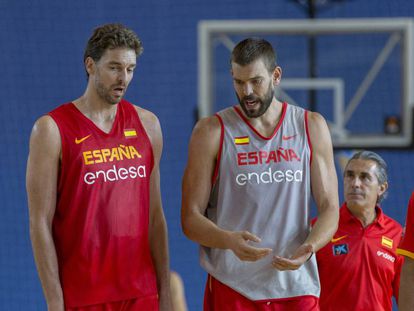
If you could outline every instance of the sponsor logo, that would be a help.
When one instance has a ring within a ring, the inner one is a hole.
[[[136,137],[137,135],[136,130],[134,129],[124,129],[124,136],[128,138],[129,137]]]
[[[336,244],[338,245],[333,245],[332,249],[333,251],[333,255],[335,256],[344,255],[348,254],[349,250],[348,244]]]
[[[75,138],[75,144],[79,144],[88,139],[91,135],[90,133],[89,135],[88,135],[84,137],[79,139],[77,138]]]
[[[393,240],[385,236],[382,236],[381,243],[384,246],[388,248],[392,249],[393,245]]]
[[[115,165],[113,165],[112,168],[105,170],[98,170],[94,172],[89,172],[84,175],[84,182],[89,185],[91,185],[99,181],[104,183],[109,182],[113,182],[121,180],[141,178],[145,178],[147,176],[146,171],[146,166],[144,165],[135,166],[131,166],[127,168],[122,168],[124,167],[119,168]]]
[[[280,147],[279,149],[268,151],[270,152],[261,150],[250,152],[241,152],[237,153],[237,162],[239,166],[263,164],[285,162],[295,162],[293,161],[299,162],[301,161],[299,157],[293,149],[285,149]]]
[[[249,141],[249,136],[244,136],[240,137],[235,137],[234,139],[234,143],[237,145],[245,145],[249,144],[250,140]]]
[[[345,235],[337,238],[333,238],[331,239],[331,243],[335,243],[347,237],[349,235]]]
[[[298,135],[296,134],[294,135],[286,136],[284,135],[282,136],[282,140],[288,140],[292,139]]]
[[[260,173],[255,172],[245,173],[241,173],[237,175],[235,179],[236,183],[240,186],[244,186],[248,183],[253,184],[264,184],[286,182],[302,182],[303,178],[303,170],[287,170],[283,171],[281,170],[277,170],[273,171],[271,167],[268,170]]]
[[[379,257],[383,257],[384,259],[388,260],[393,263],[395,262],[395,257],[385,252],[378,250],[377,252],[377,256]]]
[[[142,158],[141,154],[137,151],[135,147],[131,145],[119,145],[118,147],[99,149],[92,150],[88,150],[83,152],[83,160],[85,165],[89,165],[109,162],[120,161],[125,159],[129,159]]]

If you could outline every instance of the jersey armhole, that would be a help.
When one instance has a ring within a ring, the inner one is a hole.
[[[220,144],[217,156],[217,159],[214,171],[212,178],[212,185],[214,185],[216,183],[218,175],[220,164],[222,151],[224,138],[224,124],[222,118],[217,114],[215,114],[220,123],[221,130],[220,135]]]
[[[61,177],[64,173],[64,168],[65,166],[63,165],[65,157],[64,159],[65,152],[63,151],[66,150],[66,143],[64,139],[63,138],[63,130],[57,119],[53,114],[54,113],[48,112],[50,113],[45,114],[50,117],[56,125],[58,129],[60,138],[61,146],[59,161],[58,180],[58,189],[60,189],[60,183]]]
[[[313,164],[312,163],[312,157],[313,153],[311,140],[310,137],[309,129],[308,124],[308,112],[306,109],[305,114],[305,127],[307,140],[310,152],[310,156],[309,165]]]
[[[140,115],[136,106],[128,102],[125,103],[128,104],[132,107],[133,112],[134,110],[136,115],[138,124],[142,132],[145,133],[150,149],[151,155],[151,165],[150,174],[152,174],[152,171],[154,167],[155,163],[154,153],[152,144],[151,140],[143,123],[140,118]],[[127,107],[127,105],[124,106]]]

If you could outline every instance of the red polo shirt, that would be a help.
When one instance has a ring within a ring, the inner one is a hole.
[[[336,310],[352,311],[392,311],[392,296],[398,297],[400,273],[403,257],[396,254],[396,249],[401,239],[402,229],[401,225],[383,213],[380,207],[376,207],[377,217],[373,223],[364,228],[359,220],[351,214],[345,203],[340,210],[340,218],[337,232],[328,244],[316,253],[321,284],[320,311]]]
[[[406,220],[405,233],[400,245],[397,250],[397,253],[412,258],[410,259],[414,259],[414,192],[413,192],[410,199],[408,207]]]

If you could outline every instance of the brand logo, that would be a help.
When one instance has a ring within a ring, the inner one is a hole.
[[[333,238],[331,239],[331,243],[335,243],[347,237],[347,235],[342,236],[337,238]]]
[[[273,171],[271,167],[267,170],[260,173],[255,172],[245,173],[241,173],[237,175],[235,179],[237,184],[240,186],[245,186],[247,183],[252,184],[264,184],[286,182],[302,182],[303,178],[303,170],[293,170],[289,169],[285,171],[277,170]]]
[[[377,252],[377,256],[382,257],[387,260],[389,260],[389,261],[394,263],[396,258],[391,255],[385,252],[383,252],[379,250]]]
[[[333,251],[333,255],[335,256],[344,255],[348,254],[349,251],[348,244],[336,244],[338,245],[333,245],[332,249]]]
[[[297,136],[297,134],[293,135],[287,136],[284,135],[282,136],[282,140],[289,140]]]
[[[90,134],[84,137],[79,139],[75,138],[75,143],[78,144],[79,144],[88,139],[88,138],[92,135]]]
[[[132,166],[125,168],[123,167],[119,168],[115,165],[113,165],[112,168],[105,170],[100,170],[93,172],[89,172],[84,175],[84,182],[89,185],[91,185],[98,181],[100,181],[104,183],[108,182],[112,182],[120,180],[141,178],[145,178],[147,176],[146,171],[146,165]]]

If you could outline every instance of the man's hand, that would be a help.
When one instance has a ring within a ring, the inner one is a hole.
[[[272,249],[268,248],[259,248],[251,246],[248,242],[250,241],[260,243],[261,239],[253,234],[247,231],[238,231],[234,232],[230,232],[229,247],[240,260],[245,261],[256,261],[266,256],[272,252]]]
[[[308,244],[302,244],[295,252],[290,258],[286,258],[278,256],[274,256],[273,259],[272,263],[273,267],[277,269],[282,271],[289,270],[296,270],[300,268],[312,255],[313,253],[313,249],[312,245]]]

